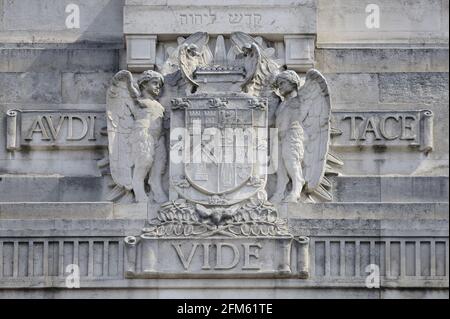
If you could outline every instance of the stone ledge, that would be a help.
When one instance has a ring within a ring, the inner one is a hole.
[[[21,220],[26,219],[51,219],[55,218],[62,219],[109,219],[113,218],[113,204],[108,202],[72,203],[68,202],[40,203],[33,203],[0,203],[0,219],[17,219]]]
[[[387,288],[379,289],[355,288],[308,288],[300,287],[296,289],[284,289],[275,287],[263,289],[254,289],[253,287],[237,289],[233,287],[218,289],[205,288],[205,284],[199,287],[188,289],[167,289],[156,286],[152,288],[131,289],[123,288],[109,288],[104,290],[95,288],[81,289],[30,289],[26,290],[20,289],[8,289],[0,290],[0,298],[17,299],[31,298],[40,299],[70,298],[71,299],[98,299],[102,298],[119,299],[128,299],[132,298],[139,299],[184,299],[188,298],[193,299],[220,299],[224,298],[233,299],[299,299],[303,298],[308,299],[379,299],[390,298],[397,299],[401,298],[414,299],[448,299],[449,295],[448,289],[413,288],[409,289],[391,289]]]
[[[449,180],[448,176],[435,176],[431,177],[425,176],[341,176],[332,178],[334,201],[339,202],[448,202],[449,198]]]
[[[332,178],[334,202],[392,202],[449,202],[449,180],[448,176],[357,176],[340,176]],[[104,177],[88,176],[71,177],[67,176],[28,176],[0,175],[0,202],[79,202],[101,202],[106,192],[106,181]]]
[[[238,276],[233,276],[236,278],[204,278],[200,279],[192,278],[188,279],[172,278],[144,279],[134,279],[130,280],[118,278],[81,279],[80,285],[84,288],[130,288],[169,289],[190,289],[204,287],[211,289],[238,288],[270,289],[275,287],[284,289],[305,288],[362,288],[367,289],[365,286],[365,277],[348,279],[350,278],[343,279],[338,277],[320,278],[314,278],[306,280],[302,280],[290,278],[283,278],[273,279],[263,278],[253,279],[247,278],[244,280]],[[412,280],[405,279],[405,277],[399,278],[387,278],[381,275],[380,280],[380,286],[383,288],[431,288],[448,289],[449,285],[446,277],[424,278]],[[45,288],[59,288],[64,290],[65,286],[65,277],[49,276],[42,276],[40,277],[35,277],[31,280],[25,278],[9,279],[5,278],[1,285],[3,289],[26,287],[32,287],[32,289]]]
[[[378,220],[404,220],[427,219],[441,219],[448,220],[448,216],[449,203],[315,203],[313,204],[289,204],[283,205],[280,209],[281,217],[292,219],[324,219],[331,220],[336,219],[340,220],[344,219],[353,220],[351,219]]]
[[[449,203],[306,203],[301,204],[283,204],[279,206],[279,211],[282,218],[297,219],[325,219],[329,220],[342,219],[388,220],[393,219],[397,220],[428,219],[441,219],[448,220]],[[115,204],[111,202],[27,202],[23,203],[3,202],[0,206],[0,219],[11,219],[15,220],[66,219],[72,220],[83,219],[146,219],[148,214],[158,209],[158,205],[136,204]]]

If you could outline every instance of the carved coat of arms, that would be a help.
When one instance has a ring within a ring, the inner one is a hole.
[[[330,172],[330,164],[339,162],[329,151],[331,103],[325,78],[316,70],[309,71],[303,81],[296,72],[283,69],[272,57],[274,51],[266,47],[261,38],[256,39],[239,32],[232,34],[228,40],[219,35],[215,40],[214,55],[211,51],[208,34],[200,32],[179,41],[179,46],[171,50],[165,63],[159,66],[158,71],[147,71],[135,80],[129,71],[121,71],[115,76],[108,94],[107,112],[111,175],[116,185],[114,189],[115,198],[126,197],[139,202],[154,201],[162,204],[157,217],[144,228],[141,238],[211,238],[215,236],[239,237],[291,238],[286,222],[279,218],[274,203],[325,200],[330,200],[330,183],[326,177]],[[275,173],[277,177],[275,190],[269,190],[267,184],[268,175]],[[131,237],[126,240],[130,247],[136,244],[136,237]],[[170,123],[170,131],[164,131],[164,119]],[[287,248],[283,261],[286,267],[289,253]]]

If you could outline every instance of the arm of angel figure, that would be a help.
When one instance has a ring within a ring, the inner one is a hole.
[[[165,76],[174,73],[180,69],[179,61],[179,57],[180,51],[184,45],[195,44],[199,50],[204,64],[208,64],[212,61],[213,57],[212,53],[208,47],[209,35],[205,32],[198,32],[193,34],[183,41],[179,41],[178,47],[172,51],[167,59],[164,63],[159,70],[161,74]]]
[[[324,177],[329,146],[330,129],[331,104],[328,87],[325,77],[318,71],[313,69],[307,72],[304,86],[299,90],[298,99],[300,109],[296,112],[305,133],[305,151],[303,160],[304,176],[306,183],[306,188],[308,193],[318,192],[322,194],[323,190],[321,183]]]
[[[132,75],[127,71],[120,71],[113,79],[112,84],[108,90],[106,102],[106,107],[108,134],[110,166],[111,174],[113,179],[116,184],[128,190],[132,190],[132,173],[131,169],[132,165],[131,150],[131,146],[129,142],[129,138],[134,124],[134,120],[131,111],[134,107],[134,100],[133,96],[140,95],[137,87],[134,82]]]

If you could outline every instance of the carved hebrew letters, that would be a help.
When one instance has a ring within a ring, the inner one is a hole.
[[[181,25],[201,25],[206,24],[204,25],[214,24],[216,20],[216,14],[211,13],[207,14],[198,14],[188,13],[186,14],[179,14],[179,20]]]
[[[258,13],[229,12],[228,15],[228,19],[223,18],[219,16],[220,20],[230,24],[231,25],[240,25],[257,26],[261,25],[262,21],[262,15]],[[199,26],[204,25],[208,25],[216,23],[217,19],[217,13],[208,12],[210,13],[181,13],[178,15],[179,19],[179,23],[182,25],[197,25]]]
[[[252,26],[256,26],[260,25],[262,20],[262,16],[259,14],[254,14],[256,13],[251,14],[235,13],[229,13],[229,23],[233,25],[236,24],[247,24]]]

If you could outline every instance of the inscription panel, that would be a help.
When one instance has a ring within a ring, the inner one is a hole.
[[[106,125],[105,113],[100,111],[62,111],[29,110],[24,111],[16,110],[9,110],[7,113],[7,149],[10,151],[19,150],[23,147],[32,148],[74,148],[97,147],[107,147],[107,140],[104,132]]]
[[[251,33],[282,34],[315,33],[315,8],[307,6],[279,7],[275,10],[270,7],[241,7],[235,8],[218,6],[207,8],[203,7],[191,8],[179,6],[126,6],[124,13],[124,34],[181,34],[192,33],[202,30],[210,33],[225,34],[238,31]]]
[[[333,115],[334,127],[338,128],[332,141],[333,147],[368,147],[373,146],[384,147],[408,147],[415,148],[425,153],[430,152],[433,148],[433,113],[428,110],[422,110],[418,111],[369,111],[363,112],[341,111],[334,111]]]
[[[161,239],[142,236],[138,238],[130,236],[125,239],[126,247],[126,273],[128,278],[142,278],[180,276],[186,275],[190,277],[217,276],[231,274],[242,276],[271,276],[278,275],[297,276],[306,275],[302,271],[305,267],[305,262],[308,258],[307,245],[299,244],[290,237],[265,238],[261,237],[249,238],[224,238],[214,237],[206,239],[181,238],[167,238]],[[291,263],[291,251],[292,247],[296,247],[294,256],[298,257],[298,263]]]

